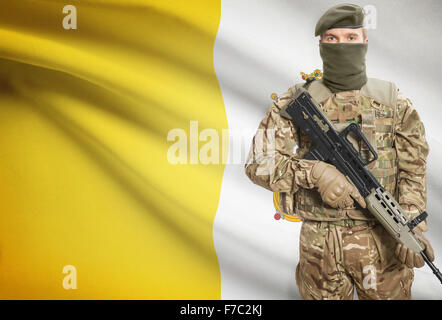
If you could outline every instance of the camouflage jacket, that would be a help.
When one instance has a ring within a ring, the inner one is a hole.
[[[394,195],[408,216],[412,219],[426,208],[426,160],[429,150],[425,137],[425,129],[410,101],[394,87],[394,98],[391,103],[379,99],[363,90],[354,90],[332,94],[318,101],[325,113],[339,132],[350,122],[360,123],[364,134],[375,148],[379,158],[369,167],[373,174],[386,189]],[[282,116],[280,112],[291,100],[300,85],[296,85],[283,94],[274,101],[261,122],[253,140],[245,168],[246,175],[255,183],[271,191],[280,193],[280,206],[287,214],[296,214],[307,220],[328,221],[347,219],[356,219],[367,220],[374,219],[366,209],[351,207],[340,210],[334,209],[322,203],[319,195],[310,178],[310,172],[316,161],[302,159],[311,147],[311,140],[292,121]],[[365,146],[353,141],[354,146],[360,151],[362,156],[369,156]]]

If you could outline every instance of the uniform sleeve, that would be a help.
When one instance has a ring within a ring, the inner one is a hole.
[[[247,161],[245,165],[245,171],[247,175],[254,183],[274,192],[294,193],[301,187],[310,189],[314,187],[310,177],[310,173],[313,166],[317,161],[300,159],[296,158],[293,152],[294,147],[298,144],[297,129],[291,120],[285,118],[280,115],[280,110],[291,101],[292,95],[291,90],[280,96],[271,106],[262,120],[252,141],[251,147]]]
[[[399,203],[409,217],[413,218],[426,209],[427,190],[426,187],[426,160],[429,152],[429,148],[425,136],[425,129],[416,110],[413,107],[412,102],[400,93],[398,95],[398,104],[395,143],[398,159],[398,168],[397,197]]]

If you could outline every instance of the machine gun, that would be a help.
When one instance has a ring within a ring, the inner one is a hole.
[[[425,252],[425,246],[416,236],[413,229],[428,216],[426,210],[410,222],[392,195],[383,188],[366,166],[378,158],[377,153],[363,134],[358,124],[354,123],[349,124],[340,134],[323,113],[318,103],[314,101],[306,89],[300,88],[294,100],[287,105],[281,112],[289,116],[294,122],[299,127],[306,133],[313,142],[313,146],[305,158],[309,160],[318,160],[327,162],[333,165],[351,181],[365,199],[368,209],[393,237],[415,252],[420,254],[442,284],[442,275],[438,268],[430,261]],[[361,156],[348,139],[348,135],[352,132],[365,143],[373,157],[370,161],[364,162]]]

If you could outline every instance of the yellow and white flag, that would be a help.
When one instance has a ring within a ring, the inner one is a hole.
[[[309,72],[322,66],[313,32],[317,18],[331,5],[330,1],[269,1],[199,0],[178,1],[132,0],[15,0],[0,3],[0,299],[299,299],[294,273],[298,259],[299,223],[275,221],[271,192],[252,184],[244,173],[244,163],[253,136],[271,101],[272,92],[281,93],[301,79],[300,72]],[[440,25],[441,4],[400,1],[403,17],[389,15],[399,0],[387,2],[370,1],[382,23],[382,31],[369,31],[370,45],[368,64],[369,75],[396,82],[420,109],[431,148],[428,184],[429,196],[428,211],[434,214],[429,234],[436,252],[442,252],[439,212],[442,205],[440,180],[442,152],[441,110],[433,101],[442,101],[440,77],[427,77],[428,73],[441,68],[441,46],[418,36],[434,32],[434,24]],[[431,272],[426,269],[417,271],[413,298],[441,298],[441,291]],[[418,31],[411,29],[417,9],[423,17]],[[420,45],[417,50],[410,37]],[[397,51],[405,53],[397,60]]]

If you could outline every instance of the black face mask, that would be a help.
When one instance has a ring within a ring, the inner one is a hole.
[[[365,58],[368,46],[366,43],[320,43],[320,54],[323,61],[323,83],[333,92],[353,90],[359,90],[367,81],[365,61]]]

